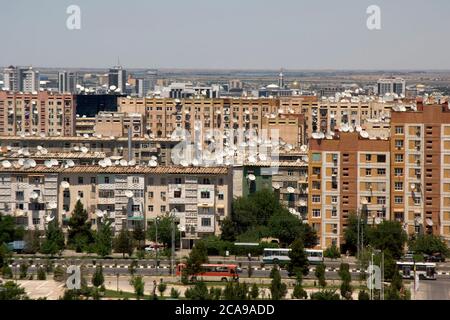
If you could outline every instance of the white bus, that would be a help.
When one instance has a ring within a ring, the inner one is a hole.
[[[278,264],[280,265],[288,263],[290,260],[289,256],[288,256],[291,249],[273,248],[265,248],[263,254],[263,262],[270,264]],[[323,263],[324,259],[323,258],[323,250],[305,249],[305,251],[308,261],[312,264],[318,264]]]
[[[416,273],[420,279],[429,280],[436,280],[436,263],[422,263],[416,262],[418,263],[410,262],[396,262],[399,269],[399,272],[403,278],[408,279],[414,279],[414,265],[416,269]]]

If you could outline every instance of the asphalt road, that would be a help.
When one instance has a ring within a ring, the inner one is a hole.
[[[437,281],[419,281],[419,286],[418,290],[413,297],[416,300],[450,300],[450,277],[438,277]]]

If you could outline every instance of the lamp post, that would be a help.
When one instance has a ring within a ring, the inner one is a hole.
[[[179,211],[175,208],[174,208],[170,211],[171,223],[171,233],[172,237],[171,246],[171,261],[170,270],[172,276],[174,273],[175,257],[174,259],[175,251],[175,221],[176,213]]]

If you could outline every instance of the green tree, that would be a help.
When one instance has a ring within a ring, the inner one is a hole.
[[[207,249],[204,242],[202,241],[198,241],[194,246],[186,260],[186,266],[184,270],[188,276],[189,275],[194,275],[200,273],[202,270],[202,264],[203,264],[208,262],[208,258]]]
[[[115,239],[114,240],[114,251],[117,253],[122,253],[124,258],[126,253],[130,256],[131,256],[133,252],[133,240],[131,236],[129,231],[124,227],[122,227],[122,229]]]
[[[159,217],[158,222],[155,220],[148,226],[147,231],[147,238],[153,241],[157,240],[156,239],[156,228],[158,233],[158,242],[163,244],[167,247],[171,247],[172,239],[172,226],[176,229],[176,225],[173,220],[174,218],[169,215],[166,215]],[[175,229],[175,243],[179,243],[180,239],[180,233]],[[157,223],[157,227],[156,224]]]
[[[258,299],[259,295],[259,289],[256,283],[252,283],[254,284],[252,285],[249,293],[249,298],[253,300],[254,300]]]
[[[137,300],[141,300],[139,299],[144,296],[144,293],[145,283],[142,276],[133,276],[131,280],[130,281],[130,285],[132,285],[134,289]]]
[[[300,273],[306,276],[309,272],[309,263],[304,249],[303,242],[301,238],[297,238],[291,245],[291,250],[288,255],[289,255],[290,260],[287,266],[288,274],[293,275]]]
[[[54,281],[61,282],[63,282],[66,276],[66,272],[63,267],[59,265],[59,266],[56,267],[54,271],[53,276]]]
[[[134,228],[132,233],[133,239],[136,241],[138,249],[142,249],[146,236],[144,228],[142,223],[137,223]]]
[[[24,240],[25,244],[24,253],[29,254],[35,254],[41,250],[41,237],[42,233],[38,228],[36,225],[33,230],[27,230],[24,236]]]
[[[163,297],[163,295],[167,288],[167,284],[161,280],[161,281],[158,285],[158,290],[160,294],[160,297]]]
[[[174,288],[172,286],[170,293],[170,297],[173,299],[178,299],[180,295],[180,292]]]
[[[341,295],[344,299],[348,300],[352,300],[352,295],[353,289],[351,285],[351,276],[349,264],[345,263],[341,263],[339,271],[339,275],[341,279],[341,284],[340,289]]]
[[[311,296],[310,294],[311,300],[340,300],[339,294],[337,294],[335,290],[327,290],[323,289],[319,291],[311,294]]]
[[[25,279],[27,278],[28,268],[29,267],[27,263],[21,263],[20,266],[20,279]]]
[[[302,278],[302,274],[298,272],[297,277],[296,284],[295,284],[292,296],[295,299],[307,299],[308,296],[306,291],[304,289],[302,283],[303,279]]]
[[[45,236],[45,239],[42,244],[41,248],[41,252],[48,255],[53,256],[56,254],[61,254],[64,249],[65,245],[65,240],[64,233],[58,225],[56,221],[53,221],[48,224]]]
[[[409,242],[409,246],[410,250],[415,251],[413,252],[431,255],[439,253],[446,258],[449,254],[449,250],[446,243],[439,236],[431,234],[423,234],[411,239]]]
[[[322,262],[321,264],[317,265],[315,271],[315,275],[318,280],[319,284],[319,286],[323,288],[326,287],[327,284],[325,278],[325,266]]]
[[[186,299],[193,300],[210,300],[211,298],[207,287],[205,283],[201,281],[195,283],[195,284],[192,288],[186,289],[185,294]]]
[[[112,222],[107,220],[104,224],[100,224],[99,230],[96,232],[95,237],[95,250],[98,255],[102,257],[105,257],[111,255],[112,247],[113,232],[111,226]]]
[[[100,266],[97,266],[92,277],[91,283],[92,281],[93,286],[97,288],[102,286],[104,284],[104,280],[103,269],[102,265],[98,265]]]
[[[25,300],[29,298],[25,295],[25,290],[13,281],[7,281],[6,283],[2,284],[0,282],[0,301],[7,300]]]
[[[4,265],[8,265],[11,255],[11,253],[6,244],[4,243],[0,243],[0,268],[4,267]]]
[[[68,235],[68,245],[75,249],[77,253],[78,252],[82,252],[87,249],[89,244],[93,242],[93,237],[91,229],[91,224],[88,219],[88,212],[84,209],[83,205],[80,200],[78,200],[73,211],[68,223],[69,228]]]
[[[286,284],[282,282],[281,276],[279,270],[275,267],[274,267],[271,272],[270,277],[272,278],[270,288],[272,300],[280,300],[284,298],[287,293],[287,288]]]
[[[407,240],[407,236],[400,222],[394,221],[383,221],[382,223],[373,227],[368,229],[367,237],[370,244],[373,248],[385,251],[389,251],[393,256],[394,258],[398,259],[402,256],[403,252],[404,246]]]
[[[41,280],[46,280],[46,272],[44,268],[43,267],[39,267],[37,271],[37,279],[43,281]]]
[[[358,300],[370,300],[370,296],[365,290],[361,290],[360,292],[359,290],[358,296]]]
[[[248,298],[248,294],[249,290],[248,285],[245,283],[233,282],[228,282],[225,287],[223,291],[223,296],[225,300],[245,300]]]
[[[23,239],[24,233],[24,232],[23,228],[17,227],[15,222],[15,218],[13,216],[9,215],[4,215],[0,212],[0,245],[4,243],[8,243],[16,240],[20,240]]]
[[[310,247],[314,246],[317,242],[317,237],[315,231],[307,224],[305,224],[295,216],[291,214],[288,210],[282,209],[271,217],[269,221],[269,228],[271,231],[271,235],[279,239],[281,243],[287,244],[291,244],[296,238],[301,238],[305,247]]]
[[[353,211],[349,216],[347,226],[344,230],[344,236],[345,244],[344,248],[355,254],[357,251],[358,229],[358,217]],[[368,226],[364,219],[360,218],[359,221],[360,227],[359,225],[360,234],[367,235]],[[365,247],[368,243],[368,239],[365,235],[363,241]]]
[[[221,223],[221,240],[226,241],[234,242],[235,241],[237,236],[235,223],[229,218],[227,216]]]
[[[333,259],[337,259],[341,257],[341,256],[340,252],[338,248],[335,244],[331,244],[333,245],[331,246],[324,251],[324,257],[330,258]]]

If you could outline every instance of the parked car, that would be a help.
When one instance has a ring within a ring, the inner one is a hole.
[[[436,254],[428,255],[424,255],[424,260],[427,262],[445,262],[445,257],[440,253],[434,253]]]

